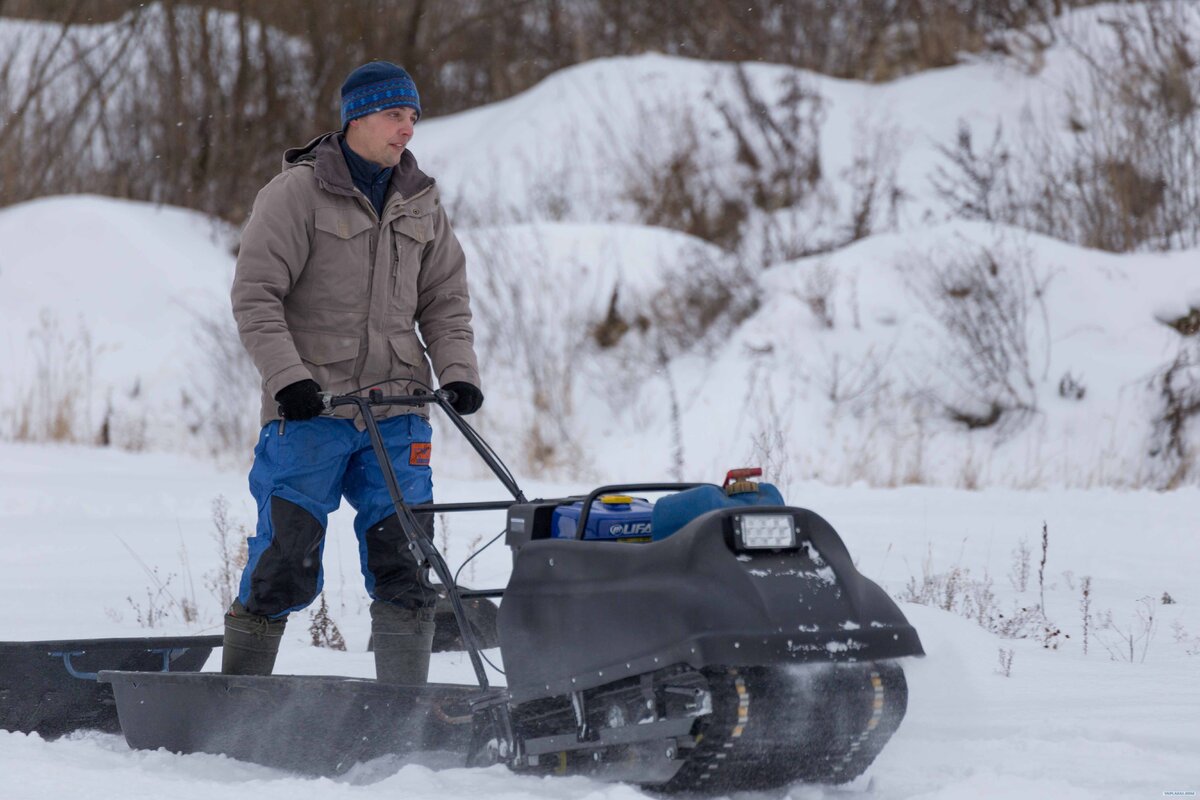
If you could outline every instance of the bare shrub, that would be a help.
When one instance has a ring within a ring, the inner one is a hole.
[[[1068,370],[1060,379],[1058,389],[1059,396],[1065,399],[1076,401],[1082,400],[1086,395],[1086,388],[1082,382],[1082,379],[1075,376]]]
[[[158,573],[158,566],[149,566],[126,541],[119,536],[115,537],[143,570],[150,583],[145,589],[145,602],[133,599],[133,595],[128,595],[124,598],[137,617],[138,625],[145,627],[158,627],[171,615],[177,615],[190,626],[200,618],[192,581],[191,565],[187,558],[187,547],[180,546],[180,559],[185,586],[181,596],[176,596],[170,585],[178,575],[173,572],[164,577]]]
[[[891,382],[884,374],[895,347],[894,343],[885,352],[879,353],[874,345],[870,346],[859,359],[853,359],[836,352],[828,354],[823,348],[819,348],[825,367],[815,376],[823,394],[833,406],[833,411],[836,416],[844,407],[857,417],[875,408],[891,387]]]
[[[1105,34],[1089,41],[1068,37],[1067,42],[1087,66],[1082,82],[1066,91],[1073,140],[1065,142],[1057,132],[1046,131],[1028,148],[1038,178],[1031,182],[1020,220],[1025,227],[1089,246],[1115,252],[1188,248],[1200,242],[1200,71],[1196,67],[1200,54],[1191,36],[1194,4],[1172,0],[1156,3],[1118,5],[1104,12]]]
[[[1012,564],[1010,568],[1009,577],[1010,582],[1017,591],[1022,593],[1026,591],[1030,574],[1030,566],[1031,552],[1027,540],[1023,537],[1012,552]]]
[[[1191,636],[1182,623],[1177,619],[1172,624],[1173,638],[1177,644],[1184,646],[1186,654],[1190,656],[1200,655],[1200,636]]]
[[[319,595],[317,608],[309,613],[311,620],[309,630],[312,646],[327,648],[340,651],[347,651],[345,641],[337,625],[330,616],[324,590]]]
[[[755,275],[749,264],[739,258],[714,255],[709,249],[691,248],[677,261],[663,271],[663,289],[652,298],[649,334],[661,349],[671,356],[699,347],[707,349],[714,346],[758,310],[761,300]]]
[[[1061,573],[1065,583],[1069,591],[1075,591],[1075,574],[1073,570],[1066,570]]]
[[[778,97],[769,103],[750,80],[744,67],[740,63],[734,73],[741,101],[736,108],[724,101],[718,106],[737,143],[736,161],[743,169],[743,185],[752,203],[760,210],[768,212],[797,205],[815,188],[822,178],[820,155],[820,127],[824,117],[824,102],[820,95],[808,87],[797,72],[790,72],[781,79]]]
[[[1012,649],[998,648],[998,673],[1005,677],[1010,677],[1011,675],[1014,652]]]
[[[1191,306],[1187,313],[1176,317],[1167,316],[1159,317],[1158,321],[1170,327],[1182,336],[1187,337],[1195,336],[1200,333],[1200,308]]]
[[[127,389],[120,390],[110,387],[106,403],[106,410],[100,433],[97,439],[104,443],[132,452],[140,452],[146,450],[149,444],[149,426],[140,378],[136,378]],[[119,402],[114,402],[114,395],[119,398]]]
[[[259,430],[257,409],[260,395],[260,375],[241,342],[231,315],[224,308],[219,312],[201,312],[189,310],[195,322],[196,341],[201,360],[191,372],[195,377],[189,391],[182,399],[189,423],[189,431],[213,454],[243,454],[255,442]]]
[[[1159,487],[1165,489],[1177,488],[1195,475],[1196,448],[1192,441],[1193,419],[1200,415],[1200,342],[1192,337],[1182,343],[1174,359],[1154,373],[1148,386],[1157,396],[1156,410],[1152,419],[1148,451]]]
[[[1045,609],[1045,583],[1044,578],[1048,552],[1049,535],[1048,534],[1048,526],[1044,521],[1041,540],[1041,557],[1038,570],[1039,600],[1039,607],[1044,613]]]
[[[478,562],[473,556],[478,553],[483,539],[483,534],[479,533],[472,537],[467,544],[467,551],[469,554],[468,577],[472,584],[477,583],[476,568]]]
[[[1043,336],[1048,339],[1044,295],[1049,280],[1036,269],[1029,249],[999,240],[987,246],[963,242],[959,250],[945,255],[928,254],[917,263],[902,264],[910,289],[942,330],[946,354],[937,360],[951,388],[934,391],[949,418],[969,429],[996,427],[1001,434],[1009,435],[1027,423],[1038,408],[1031,335],[1035,319],[1041,322]]]
[[[747,205],[737,186],[730,186],[719,177],[702,145],[703,137],[692,115],[669,116],[675,129],[668,137],[676,147],[661,157],[650,146],[635,149],[633,160],[627,169],[625,197],[635,208],[639,219],[645,224],[678,230],[731,250],[740,243],[744,224],[748,215]],[[662,124],[656,117],[655,126]]]
[[[909,196],[900,185],[897,177],[901,146],[897,128],[888,124],[865,121],[856,127],[852,162],[840,175],[843,183],[851,189],[847,218],[842,224],[842,234],[832,247],[841,247],[869,236],[879,231],[897,228],[901,205]]]
[[[193,624],[199,620],[199,607],[196,599],[195,584],[193,577],[190,560],[185,541],[181,537],[179,554],[180,562],[182,567],[183,585],[181,589],[181,597],[178,603],[178,609],[181,619],[187,624]]]
[[[793,387],[793,396],[785,396],[782,401],[778,398],[770,375],[758,368],[747,385],[746,398],[743,407],[748,410],[752,423],[749,450],[746,463],[763,468],[764,479],[776,485],[785,499],[789,497],[793,479],[794,448],[791,443],[791,429],[788,419],[787,411],[795,401]]]
[[[823,328],[831,330],[835,327],[834,310],[834,293],[837,282],[837,275],[827,262],[821,261],[805,272],[803,283],[803,300],[815,318]]]
[[[145,600],[134,600],[132,595],[126,596],[126,601],[134,612],[137,623],[140,627],[153,629],[160,626],[165,619],[169,616],[172,600],[169,596],[169,585],[175,576],[169,575],[164,579],[158,575],[158,567],[153,567],[149,574],[152,580],[152,585],[145,587]]]
[[[631,399],[650,386],[655,386],[655,404],[665,412],[670,444],[670,469],[677,480],[683,480],[685,464],[683,424],[686,401],[672,359],[687,353],[711,353],[727,341],[730,334],[760,307],[760,291],[755,275],[744,259],[707,247],[684,247],[674,261],[660,269],[661,288],[645,297],[635,298],[623,314],[618,306],[619,292],[614,288],[603,320],[581,327],[592,334],[581,342],[608,352],[585,368],[576,367],[591,385],[602,384],[602,393],[617,412],[628,407]]]
[[[1144,663],[1155,633],[1157,624],[1154,598],[1146,596],[1141,598],[1135,603],[1134,612],[1127,625],[1121,626],[1113,620],[1111,611],[1106,613],[1096,637],[1109,653],[1112,660],[1134,663]]]
[[[993,222],[1013,222],[1017,216],[1017,193],[1014,184],[1014,172],[1011,168],[1012,156],[1003,139],[1001,123],[997,123],[990,143],[986,148],[977,149],[974,134],[968,122],[960,121],[954,145],[938,144],[936,149],[946,162],[939,163],[930,177],[934,190],[956,218]]]
[[[675,481],[683,482],[684,478],[684,468],[685,458],[681,408],[675,381],[671,369],[666,350],[660,343],[657,353],[659,370],[666,385],[672,444],[671,461],[672,475]]]
[[[912,576],[898,598],[902,601],[934,606],[974,621],[984,629],[1002,638],[1011,639],[1039,638],[1045,647],[1056,648],[1057,637],[1062,633],[1046,617],[1040,608],[1019,606],[1015,602],[1008,614],[1002,611],[994,593],[992,579],[986,574],[981,578],[973,578],[968,567],[955,566],[944,572],[933,572],[931,556],[927,555],[922,565],[922,577]]]
[[[221,609],[229,609],[237,596],[240,576],[248,560],[248,539],[250,532],[245,525],[233,522],[229,514],[229,504],[224,496],[219,495],[212,500],[212,537],[217,549],[217,567],[204,574],[204,584],[217,599]]]
[[[1082,641],[1083,653],[1086,657],[1089,647],[1089,635],[1092,623],[1091,608],[1091,597],[1092,591],[1091,586],[1092,580],[1090,576],[1084,576],[1081,581],[1081,595],[1079,607],[1082,617]]]
[[[628,332],[636,330],[642,334],[646,333],[652,324],[649,318],[643,313],[639,312],[628,321],[619,309],[620,293],[620,284],[613,287],[608,310],[603,320],[592,327],[592,337],[600,349],[608,349],[616,346]]]
[[[451,542],[450,531],[450,523],[449,516],[445,513],[438,513],[436,516],[438,535],[438,548],[444,559],[449,563]]]
[[[1083,65],[1055,103],[1066,110],[1035,123],[1024,122],[1017,137],[1006,136],[998,123],[988,144],[981,146],[975,131],[963,121],[954,142],[937,146],[942,159],[929,178],[952,216],[1013,225],[1092,248],[1116,252],[1181,249],[1200,244],[1200,57],[1190,31],[1194,29],[1195,4],[1169,0],[1155,3],[1117,4],[1103,11],[1101,32],[1089,25],[1081,36],[1059,29],[1064,44]]]
[[[735,148],[731,153],[714,148],[711,143],[718,132],[692,108],[670,109],[644,109],[641,118],[648,120],[640,135],[645,144],[633,149],[625,175],[625,194],[643,223],[680,230],[731,251],[738,250],[752,214],[769,221],[772,213],[797,206],[816,191],[823,178],[819,146],[820,126],[824,116],[823,98],[806,86],[798,72],[788,72],[774,88],[774,96],[767,99],[739,64],[734,74],[737,93],[734,100],[714,99]],[[664,135],[663,120],[668,120],[669,132]],[[665,150],[660,142],[671,142]]]

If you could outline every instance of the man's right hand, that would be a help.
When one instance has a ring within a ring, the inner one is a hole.
[[[275,394],[275,399],[279,405],[279,412],[283,418],[294,421],[311,419],[322,413],[325,408],[324,401],[320,394],[321,388],[319,384],[309,378],[288,385]]]

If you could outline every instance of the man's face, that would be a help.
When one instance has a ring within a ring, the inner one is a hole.
[[[351,121],[346,134],[348,143],[359,155],[382,166],[391,167],[399,163],[403,151],[413,136],[417,115],[414,109],[407,107],[397,107],[376,112]]]

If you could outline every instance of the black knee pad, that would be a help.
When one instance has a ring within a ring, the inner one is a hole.
[[[437,594],[429,579],[428,568],[420,565],[420,555],[410,550],[408,538],[402,529],[397,515],[392,514],[368,529],[366,536],[367,568],[375,580],[372,598],[408,608],[430,608],[436,604]],[[430,512],[416,515],[422,534],[431,539],[433,534],[433,516]]]
[[[288,610],[306,606],[314,600],[317,594],[321,567],[321,545],[326,531],[306,509],[275,495],[271,500],[272,541],[255,564],[250,580],[250,593],[244,608],[252,614],[273,617]]]

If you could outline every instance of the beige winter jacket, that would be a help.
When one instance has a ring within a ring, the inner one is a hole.
[[[289,384],[311,377],[325,390],[340,394],[362,387],[380,387],[388,394],[408,393],[423,385],[434,388],[429,361],[440,385],[461,380],[480,386],[473,336],[464,253],[449,224],[434,181],[418,169],[416,159],[406,150],[394,173],[381,220],[367,198],[354,187],[335,132],[285,153],[282,172],[259,192],[241,241],[231,295],[233,311],[241,339],[262,376],[262,424],[279,418],[274,394]],[[410,409],[391,407],[382,417],[406,412]],[[338,409],[342,416],[354,416],[353,407]]]

